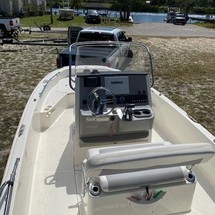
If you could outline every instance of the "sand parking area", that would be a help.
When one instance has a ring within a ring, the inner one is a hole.
[[[131,26],[133,27],[123,27],[123,31],[124,30],[129,34],[133,35],[150,36],[155,37],[153,36],[164,37],[198,37],[211,38],[215,38],[215,30],[213,29],[207,28],[203,28],[189,23],[183,26],[181,25],[174,25],[170,23],[144,23],[142,24],[135,24]]]

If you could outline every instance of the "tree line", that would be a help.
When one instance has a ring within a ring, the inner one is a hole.
[[[141,0],[117,0],[116,2],[112,4],[112,9],[115,10],[119,11],[123,10],[124,12],[124,19],[128,19],[130,11],[137,12],[167,12],[170,8],[174,8],[176,10],[180,10],[180,11],[185,13],[186,14],[192,13],[201,14],[215,14],[215,0],[151,0],[149,4],[147,1]]]
[[[104,1],[104,0],[100,2],[110,3],[111,5],[111,9],[118,7],[123,5],[129,7],[134,11],[137,11],[145,9],[149,9],[155,7],[166,7],[170,6],[179,7],[183,7],[187,5],[191,8],[197,7],[210,8],[208,7],[212,8],[215,7],[215,0],[149,0],[149,1],[145,0],[108,0]],[[73,8],[81,8],[83,4],[88,2],[88,0],[70,0],[70,6]],[[47,4],[49,7],[51,3],[53,7],[57,8],[62,7],[63,1],[61,0],[47,0]],[[99,1],[94,1],[97,2]],[[146,3],[149,2],[151,3]]]
[[[181,11],[187,14],[189,13],[202,14],[215,14],[215,0],[150,0],[150,4],[149,1],[145,0],[103,0],[99,2],[108,4],[111,7],[108,9],[115,11],[120,11],[121,19],[128,20],[131,12],[153,12],[155,13],[164,12],[164,13],[168,11],[170,7],[180,8],[180,12]],[[45,10],[43,4],[39,5],[30,4],[27,0],[24,0],[24,11],[31,15],[32,12],[41,12],[41,16]],[[88,0],[70,0],[69,4],[71,8],[79,9],[83,8],[85,3],[88,3]],[[47,7],[59,8],[63,6],[63,0],[47,0]]]

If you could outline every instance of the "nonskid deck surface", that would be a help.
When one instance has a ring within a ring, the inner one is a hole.
[[[76,189],[73,161],[73,151],[74,117],[74,110],[71,108],[64,111],[53,125],[41,134],[34,170],[33,182],[30,202],[31,202],[29,214],[33,215],[40,214],[50,214],[54,215],[65,214],[80,214],[80,199]],[[214,215],[215,209],[214,203],[208,196],[199,183],[197,183],[192,208],[190,215]],[[152,142],[164,141],[154,129],[152,132]]]
[[[41,133],[40,142],[37,155],[34,176],[31,199],[31,205],[29,214],[72,214],[78,214],[78,197],[76,194],[75,179],[74,174],[72,148],[72,140],[71,134],[72,128],[71,122],[74,122],[73,109],[68,109],[63,112],[63,114],[58,118],[57,122],[48,129],[45,132]]]

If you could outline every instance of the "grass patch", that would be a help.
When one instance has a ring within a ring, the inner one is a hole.
[[[6,151],[0,154],[3,154],[1,155],[0,164],[0,179],[2,179],[4,172],[4,168],[6,165],[9,153],[9,149],[8,151]]]
[[[202,27],[215,29],[215,23],[202,22],[198,22],[194,24],[201,27]]]
[[[215,111],[215,92],[214,90],[215,82],[213,78],[215,65],[214,56],[214,39],[203,39],[199,38],[193,39],[189,39],[189,38],[181,40],[173,38],[166,39],[162,38],[154,38],[151,42],[150,47],[151,47],[154,60],[155,80],[155,88],[162,92],[180,107],[186,111],[191,116],[210,131],[213,134],[215,134],[215,129],[214,125],[215,117],[214,113]]]
[[[81,26],[85,27],[90,26],[94,26],[95,24],[93,24],[93,25],[85,23],[85,20],[83,16],[75,16],[73,20],[65,21],[63,21],[59,20],[59,16],[57,15],[53,15],[53,24],[51,24],[50,25],[51,21],[50,15],[44,15],[44,16],[26,17],[22,18],[20,22],[22,27],[28,27],[28,28],[32,27],[36,27],[38,26],[34,23],[36,22],[39,25],[45,24],[49,24],[49,25],[54,28],[66,28],[70,26]],[[111,26],[130,26],[133,24],[129,23],[121,22],[116,23],[115,21],[108,21],[106,22],[102,21],[101,24],[96,24],[97,26],[102,26],[106,25]]]
[[[28,17],[22,18],[20,22],[22,27],[37,27],[37,24],[36,26],[35,22],[39,25],[46,24],[50,25],[52,27],[66,27],[74,25],[82,25],[84,24],[84,20],[83,17],[79,16],[76,16],[73,20],[65,21],[58,20],[58,16],[54,15],[53,16],[53,24],[49,24],[51,23],[51,20],[50,15],[43,15],[45,16],[40,16]]]

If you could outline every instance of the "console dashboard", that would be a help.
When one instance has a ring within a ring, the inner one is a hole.
[[[79,100],[80,104],[80,109],[84,110],[88,110],[87,102],[90,92],[94,89],[98,87],[102,87],[106,88],[115,95],[116,100],[114,105],[118,107],[123,107],[127,104],[135,104],[135,106],[140,106],[151,105],[150,89],[149,76],[143,73],[133,73],[135,72],[130,73],[126,72],[127,73],[117,72],[102,72],[104,73],[88,74],[84,73],[78,74],[80,94]],[[108,99],[111,97],[111,94],[107,92],[103,92],[103,98]],[[114,104],[107,104],[107,107],[110,107]]]

